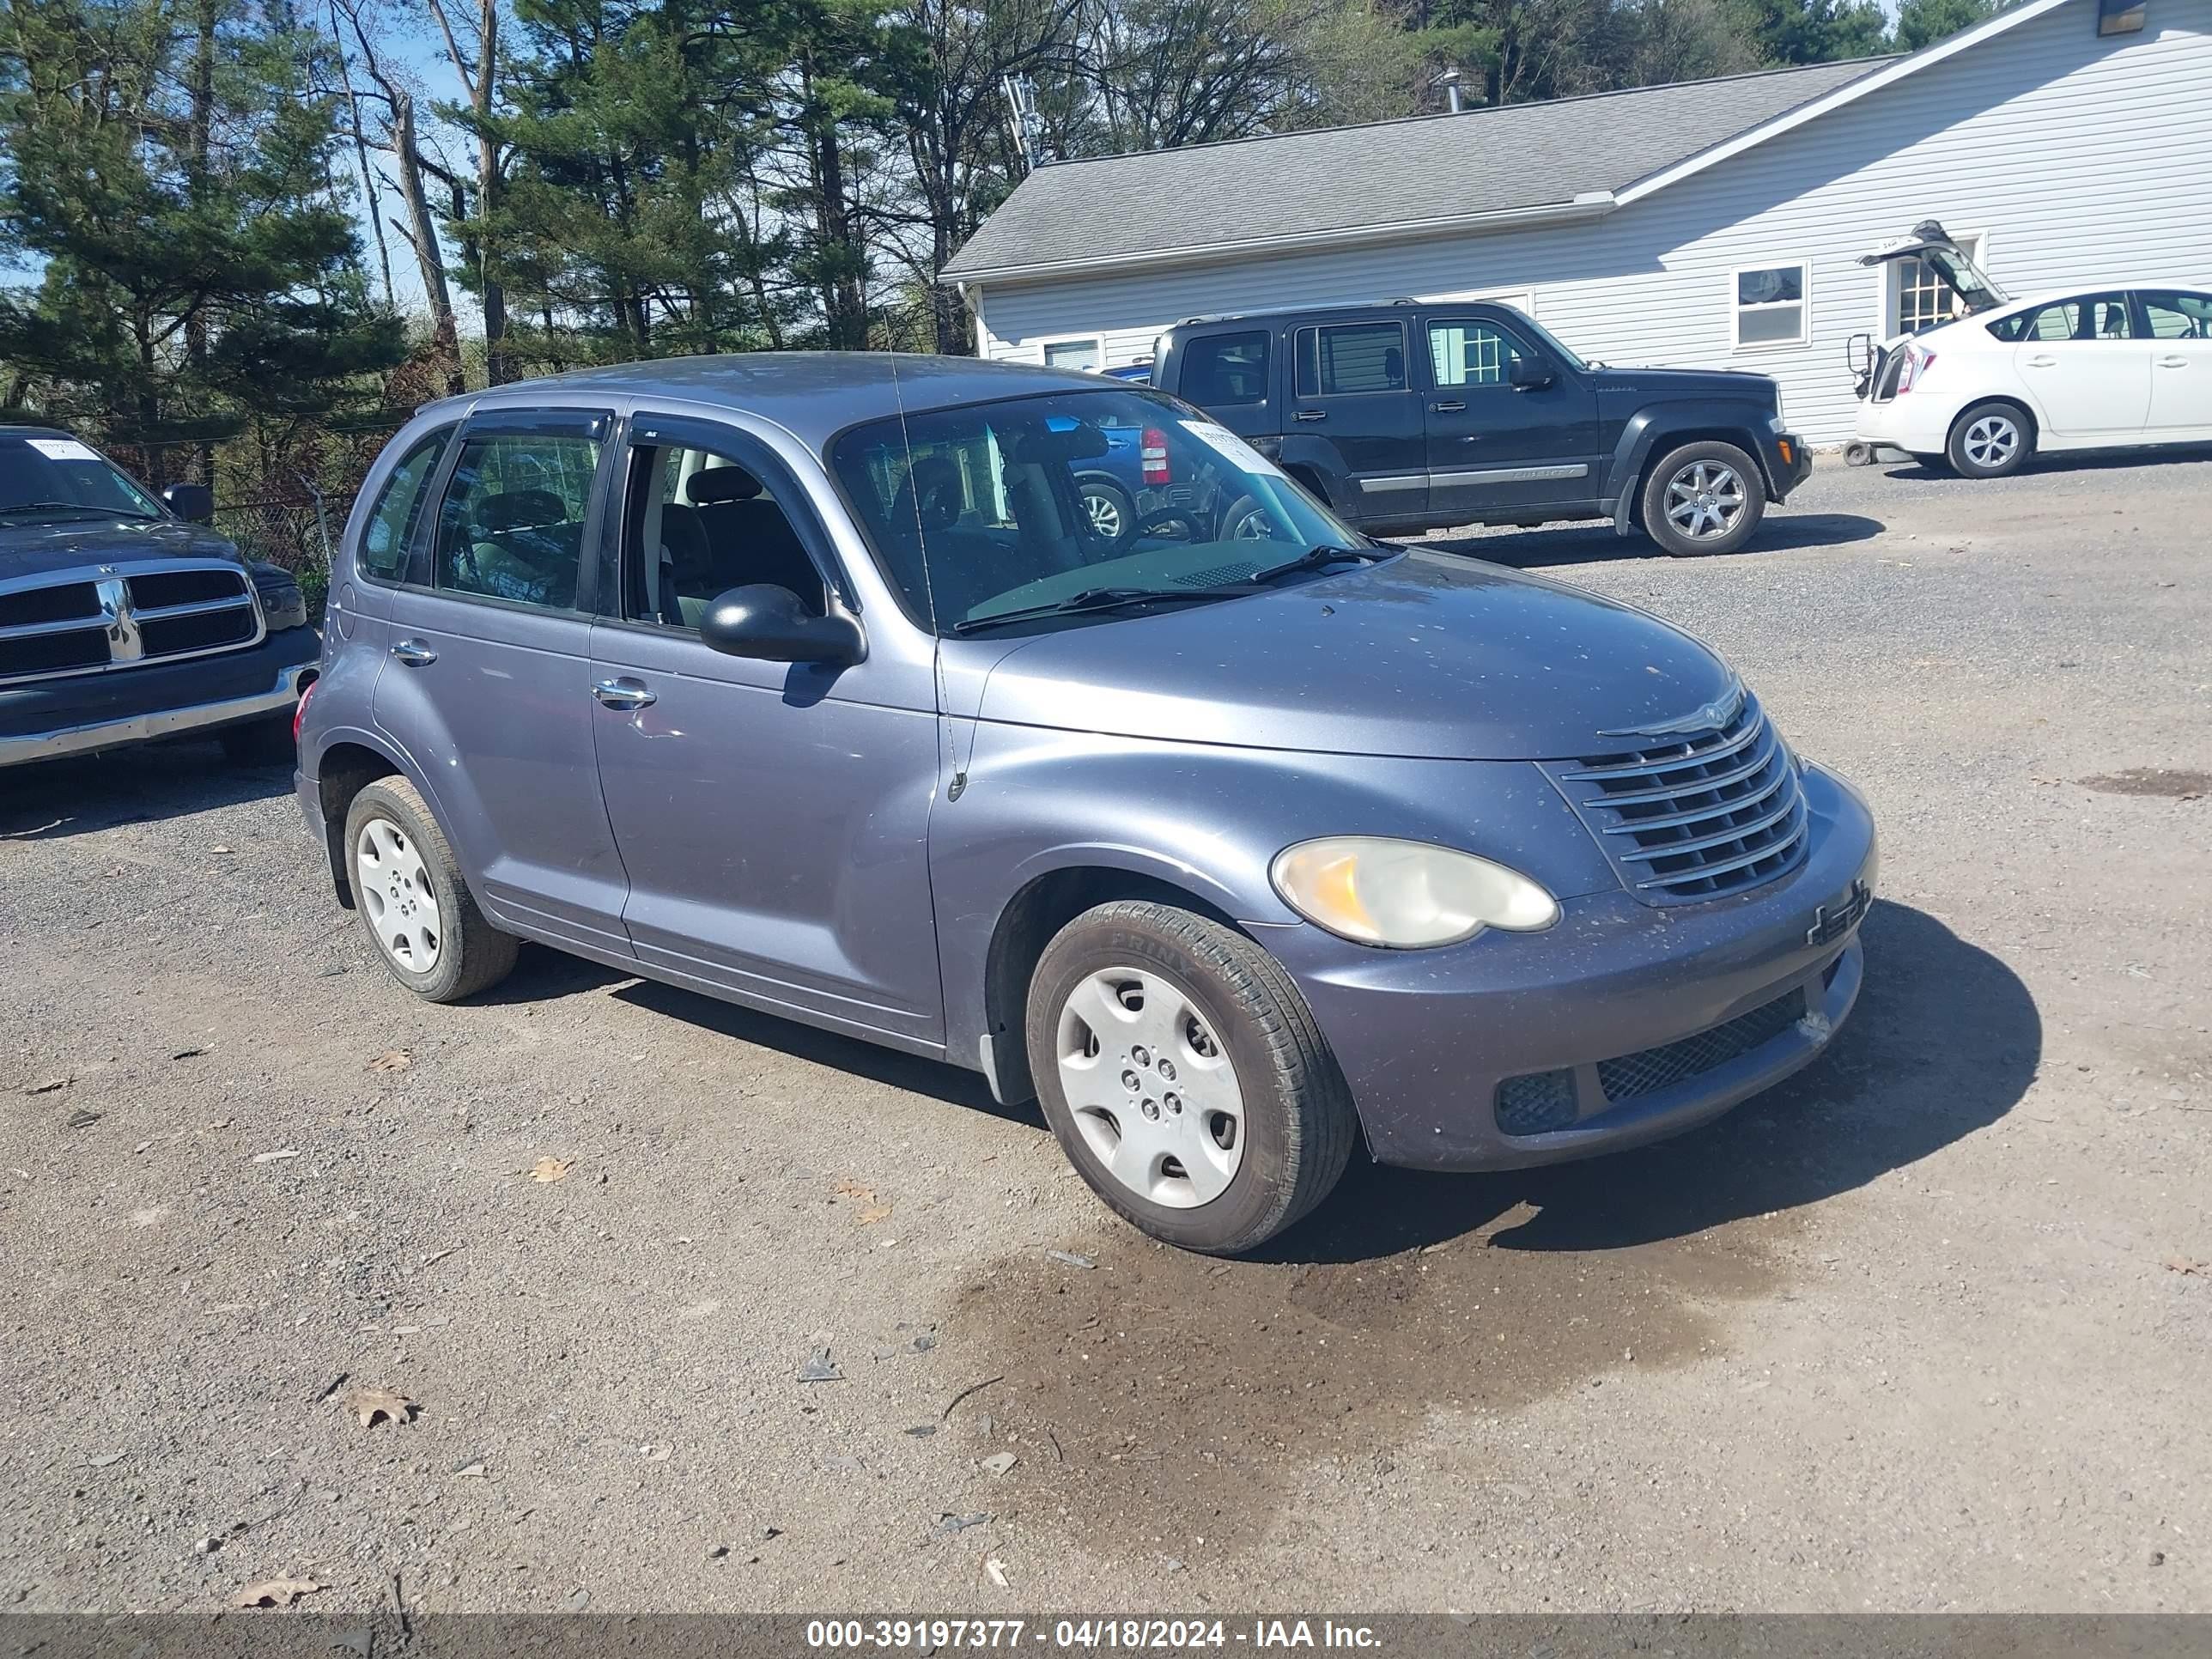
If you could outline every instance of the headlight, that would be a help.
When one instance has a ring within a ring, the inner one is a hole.
[[[1271,880],[1284,901],[1305,919],[1338,935],[1363,944],[1397,948],[1431,947],[1459,942],[1487,927],[1530,932],[1551,926],[1559,915],[1558,903],[1544,888],[1508,867],[1466,853],[1422,842],[1367,836],[1341,836],[1304,842],[1279,853],[1271,865]]]

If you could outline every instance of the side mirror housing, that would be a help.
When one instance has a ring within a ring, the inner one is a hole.
[[[1515,353],[1509,360],[1508,379],[1510,386],[1517,392],[1537,389],[1552,384],[1555,377],[1549,365],[1542,361]]]
[[[205,525],[212,522],[215,507],[212,491],[205,485],[191,483],[179,483],[167,486],[161,491],[163,501],[178,517],[189,521]]]
[[[861,661],[865,654],[865,641],[858,624],[847,616],[811,614],[794,592],[779,586],[759,584],[734,588],[718,596],[701,622],[701,637],[713,649],[736,657],[780,662],[848,665]]]

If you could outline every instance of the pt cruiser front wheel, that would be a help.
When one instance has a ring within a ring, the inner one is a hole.
[[[1349,1158],[1358,1124],[1348,1091],[1303,998],[1275,959],[1243,936],[1212,921],[1162,903],[1127,901],[1098,906],[1076,917],[1048,945],[1030,981],[1025,1034],[1030,1067],[1048,1121],[1073,1164],[1100,1198],[1143,1231],[1183,1249],[1224,1255],[1251,1249],[1299,1219],[1334,1188]]]
[[[368,784],[353,799],[344,828],[349,878],[358,913],[387,969],[405,987],[433,1003],[458,1000],[483,991],[507,976],[518,957],[518,940],[491,927],[462,879],[449,843],[418,791],[403,777],[389,776]]]

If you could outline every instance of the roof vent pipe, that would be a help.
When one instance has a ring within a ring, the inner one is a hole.
[[[1455,114],[1462,112],[1462,71],[1455,67],[1447,70],[1438,76],[1436,83],[1445,88],[1448,99],[1449,112]]]

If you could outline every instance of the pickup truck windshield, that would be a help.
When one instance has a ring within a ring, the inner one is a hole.
[[[1162,602],[1226,598],[1262,573],[1276,573],[1318,548],[1366,549],[1367,539],[1339,521],[1240,439],[1186,406],[1133,388],[1053,393],[917,413],[853,428],[831,446],[830,463],[882,567],[902,594],[910,614],[940,633],[972,632],[997,618],[1127,616],[1150,596]]]
[[[165,515],[162,506],[90,447],[73,439],[58,435],[0,434],[0,524],[52,521],[93,517],[160,518]]]

